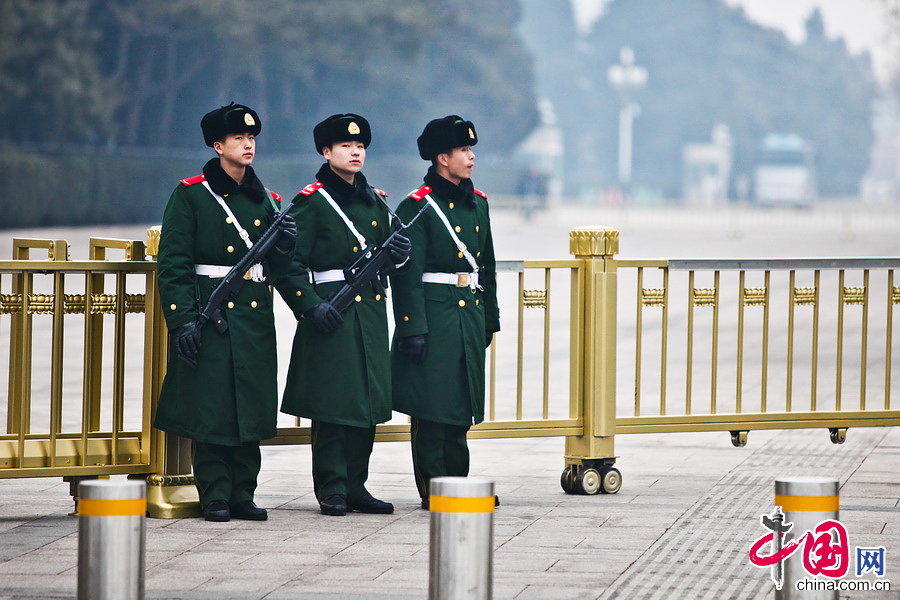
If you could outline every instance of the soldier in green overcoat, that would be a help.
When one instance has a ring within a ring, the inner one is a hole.
[[[428,481],[435,476],[467,476],[470,467],[466,436],[470,426],[484,420],[485,350],[500,327],[496,290],[496,268],[487,198],[470,180],[475,156],[470,147],[478,143],[474,125],[455,115],[430,121],[417,141],[421,158],[432,161],[421,187],[401,202],[396,214],[407,222],[424,201],[432,206],[408,231],[413,250],[406,268],[392,277],[395,329],[392,353],[393,409],[410,415],[415,477],[423,508],[428,508]]]
[[[275,247],[269,252],[266,265],[254,265],[238,295],[221,308],[229,328],[222,334],[210,323],[201,326],[197,317],[217,283],[271,224],[282,198],[264,188],[251,166],[255,153],[255,137],[261,132],[260,118],[251,108],[233,103],[207,113],[200,122],[205,141],[218,154],[203,166],[203,174],[181,181],[170,197],[163,218],[158,260],[159,294],[170,337],[170,354],[154,422],[158,429],[192,439],[192,466],[206,520],[227,521],[230,517],[265,521],[268,513],[253,502],[260,462],[259,440],[275,436],[277,409],[276,352],[272,294],[263,277],[287,270],[292,263],[296,224],[291,216],[282,221]]]
[[[281,411],[311,419],[314,489],[323,514],[340,516],[350,511],[389,514],[394,505],[374,498],[366,489],[369,457],[374,443],[375,425],[391,419],[391,391],[386,300],[383,289],[368,287],[359,293],[352,305],[342,316],[327,299],[346,283],[343,270],[374,245],[380,245],[393,231],[392,218],[381,191],[369,186],[361,170],[371,138],[370,124],[358,114],[338,114],[325,119],[314,128],[315,149],[327,159],[316,175],[317,182],[305,187],[297,196],[293,209],[299,229],[294,273],[275,284],[298,320]],[[399,266],[408,259],[409,240],[397,235],[388,248],[392,261]]]

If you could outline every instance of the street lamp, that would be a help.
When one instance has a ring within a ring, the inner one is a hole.
[[[611,85],[618,95],[620,101],[618,171],[619,183],[623,190],[627,191],[631,183],[632,165],[632,157],[633,119],[639,115],[640,108],[634,101],[634,94],[645,85],[648,78],[647,70],[634,64],[635,59],[633,49],[624,46],[620,51],[620,63],[610,66],[608,70],[608,79]]]

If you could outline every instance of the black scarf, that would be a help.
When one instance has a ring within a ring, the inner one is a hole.
[[[236,181],[222,169],[219,158],[212,158],[203,166],[203,173],[212,190],[220,196],[225,197],[237,193],[242,193],[255,202],[262,203],[266,196],[265,188],[254,172],[251,166],[247,166],[244,178],[240,184]]]
[[[436,171],[433,164],[428,170],[424,178],[424,183],[433,189],[439,197],[458,202],[466,202],[471,208],[475,208],[477,204],[477,200],[474,191],[474,186],[470,179],[461,179],[459,186],[441,176]]]
[[[353,185],[349,183],[332,170],[327,162],[321,166],[316,175],[316,179],[324,185],[337,203],[347,203],[357,198],[370,205],[374,205],[377,201],[374,190],[369,186],[365,177],[362,172],[356,172]]]

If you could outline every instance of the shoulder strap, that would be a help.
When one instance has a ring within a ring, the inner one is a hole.
[[[253,245],[249,239],[249,233],[242,227],[234,214],[222,197],[214,192],[208,182],[204,178],[203,185],[216,200],[230,218],[233,225],[249,250]],[[251,267],[249,272],[253,281],[264,281],[262,265],[258,263]]]
[[[180,180],[180,184],[181,183],[186,186],[191,186],[197,183],[202,182],[206,180],[205,175],[201,174],[192,177]]]
[[[282,196],[273,191],[266,189],[267,195],[269,199],[271,205],[276,215],[281,211]]]
[[[360,250],[365,250],[368,248],[365,237],[357,230],[349,218],[341,209],[331,196],[319,182],[319,186],[318,190],[344,222],[345,224],[360,244]]]
[[[462,252],[465,258],[473,270],[473,272],[477,272],[479,268],[475,259],[467,249],[464,243],[460,240],[443,211],[442,211],[438,205],[432,198],[429,193],[425,192],[424,198],[431,206],[444,225],[460,252]],[[420,188],[419,193],[425,188]]]
[[[308,185],[298,193],[308,196],[312,194],[324,186],[321,182],[316,182]]]

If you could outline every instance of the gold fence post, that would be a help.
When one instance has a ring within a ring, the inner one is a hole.
[[[23,273],[13,273],[11,295],[13,299],[18,298],[18,310],[11,313],[7,416],[7,433],[29,434],[31,419],[31,388],[33,316],[28,309],[29,299],[33,292],[33,274],[25,272],[23,267]],[[68,242],[64,240],[13,238],[12,260],[31,261],[30,249],[47,250],[47,260],[56,261],[68,261]]]
[[[581,315],[571,315],[582,320],[582,352],[573,354],[573,359],[582,361],[580,365],[573,365],[573,370],[581,372],[580,392],[582,397],[581,416],[584,424],[583,435],[566,436],[565,465],[561,481],[563,489],[568,493],[594,494],[598,492],[615,493],[621,488],[621,475],[615,467],[614,438],[616,427],[616,319],[617,275],[614,257],[618,252],[619,231],[613,228],[592,226],[570,230],[570,252],[582,261],[582,288],[584,292]]]
[[[149,442],[150,462],[153,473],[147,477],[147,502],[148,516],[155,518],[183,518],[201,515],[199,499],[191,468],[190,440],[163,432],[149,425]],[[168,334],[160,302],[156,270],[148,275],[146,287],[146,308],[144,374],[144,412],[147,424],[151,424],[155,416],[159,394],[165,374],[168,351]],[[157,256],[161,231],[157,225],[148,230],[147,254],[154,262]]]

